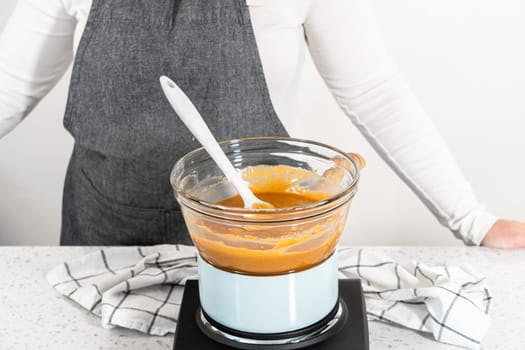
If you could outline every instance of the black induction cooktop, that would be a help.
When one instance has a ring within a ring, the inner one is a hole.
[[[333,350],[337,349],[354,350],[369,350],[368,337],[368,325],[366,315],[366,310],[360,280],[356,279],[339,280],[339,286],[340,302],[344,304],[348,311],[346,320],[337,333],[329,338],[317,344],[300,348],[307,350]],[[198,281],[190,280],[186,284],[178,320],[174,345],[174,350],[230,350],[235,348],[220,343],[213,340],[202,332],[197,324],[196,317],[200,309],[198,287]],[[279,346],[265,346],[263,347],[253,347],[256,349],[279,350]]]

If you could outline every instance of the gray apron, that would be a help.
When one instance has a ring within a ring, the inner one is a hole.
[[[160,88],[159,77],[165,74],[177,82],[198,108],[218,140],[254,136],[285,136],[286,132],[273,109],[265,81],[247,6],[243,0],[94,0],[74,63],[64,124],[76,141],[66,176],[63,201],[61,245],[146,245],[164,243],[191,243],[169,182],[170,169],[178,159],[199,145],[170,107]]]

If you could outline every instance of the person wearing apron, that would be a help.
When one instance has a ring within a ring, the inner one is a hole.
[[[60,244],[66,245],[146,245],[162,243],[191,243],[169,183],[170,169],[180,157],[199,146],[164,98],[158,80],[161,75],[168,75],[187,93],[219,140],[256,136],[287,136],[282,120],[290,123],[288,97],[298,91],[302,61],[307,47],[320,74],[344,111],[379,154],[432,212],[439,221],[467,244],[500,247],[525,247],[525,223],[496,218],[481,205],[456,165],[446,146],[380,44],[366,0],[155,0],[26,0],[20,2],[0,40],[0,138],[15,127],[54,84],[66,68],[71,57],[71,36],[75,40],[76,24],[87,22],[76,51],[64,123],[75,142],[65,181]],[[279,112],[279,119],[272,103],[265,78],[269,78],[271,96]]]
[[[286,132],[272,106],[266,85],[248,10],[240,1],[156,1],[137,8],[137,1],[119,0],[94,0],[85,30],[79,46],[74,64],[64,122],[66,128],[75,137],[75,146],[67,172],[64,190],[61,240],[61,245],[141,245],[165,243],[192,243],[169,182],[170,171],[177,160],[199,145],[171,108],[161,90],[158,78],[164,74],[170,76],[187,94],[201,113],[213,134],[220,140],[254,136],[287,136]]]

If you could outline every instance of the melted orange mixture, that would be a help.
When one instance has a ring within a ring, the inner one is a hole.
[[[228,222],[224,220],[210,221],[190,215],[186,215],[186,220],[194,242],[203,258],[211,264],[223,269],[254,275],[273,275],[299,271],[312,267],[326,260],[333,252],[345,223],[347,211],[343,208],[338,208],[330,212],[311,219],[298,217],[297,221],[280,223],[250,223]],[[302,191],[286,192],[290,185],[312,176],[306,170],[284,166],[259,166],[248,169],[243,175],[251,180],[252,189],[257,197],[279,208],[294,207],[323,200],[331,196],[327,193]],[[216,203],[226,206],[243,207],[242,199],[238,195]]]
[[[324,199],[327,195],[318,195],[306,193],[296,194],[298,193],[274,192],[255,192],[256,197],[265,202],[272,204],[276,208],[286,208],[299,206],[315,202]],[[217,203],[219,205],[242,208],[244,204],[240,196],[236,195]]]

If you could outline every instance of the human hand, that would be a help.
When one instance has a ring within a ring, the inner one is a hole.
[[[525,248],[525,223],[509,220],[499,219],[491,228],[482,241],[480,245],[493,248],[513,249],[511,248]]]

